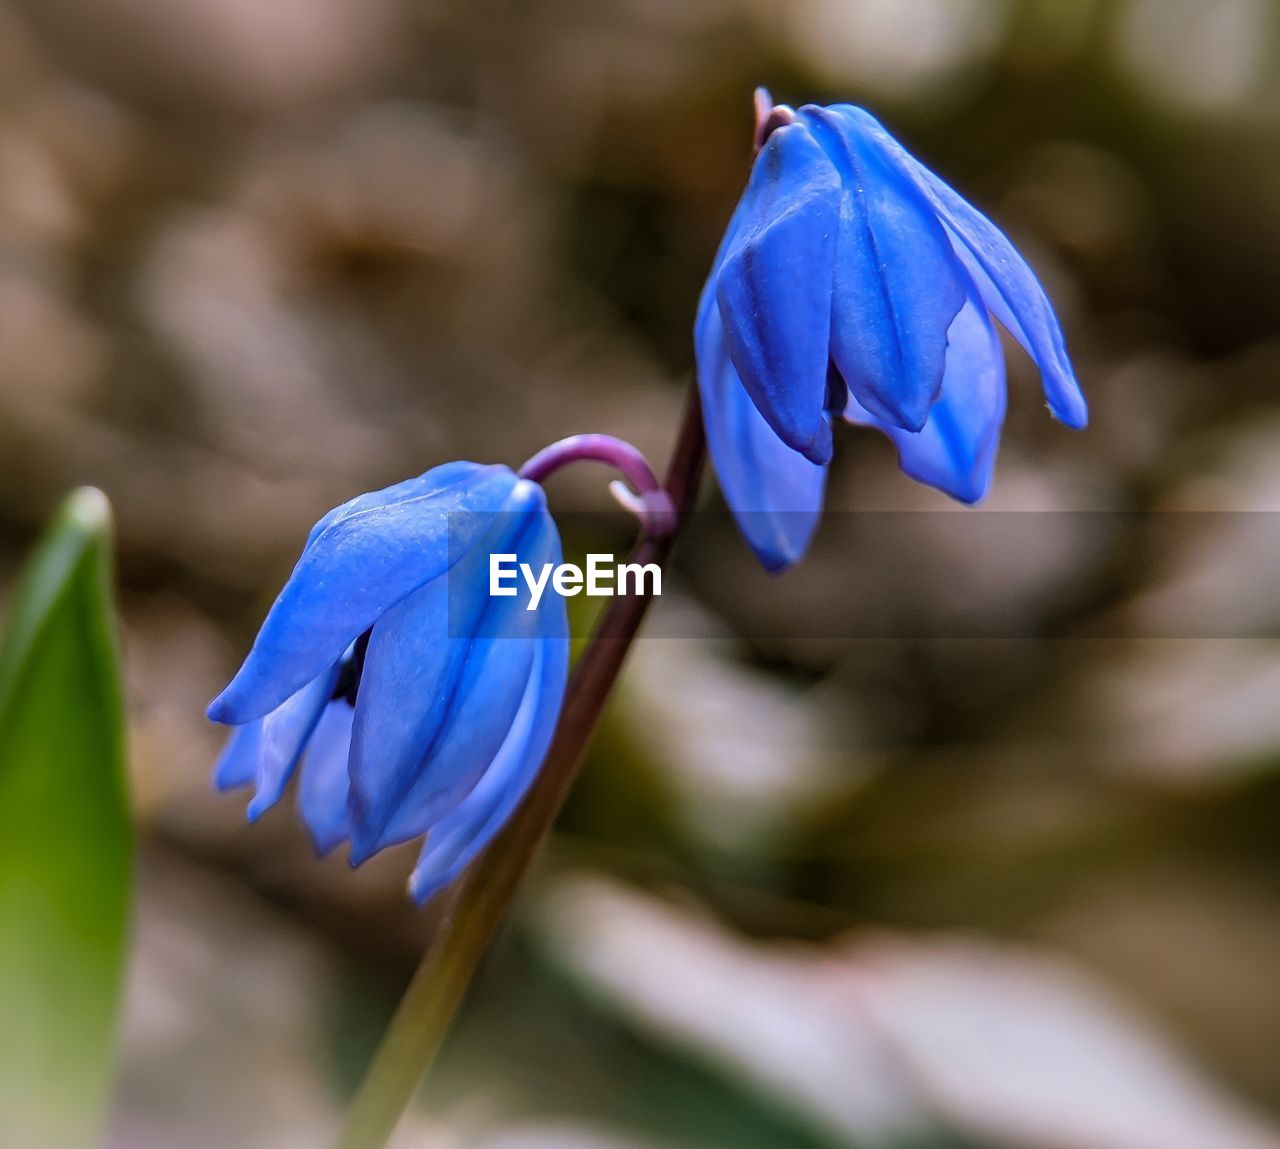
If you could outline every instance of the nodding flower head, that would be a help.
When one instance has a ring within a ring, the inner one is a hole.
[[[725,495],[751,545],[769,569],[782,569],[803,555],[818,520],[833,443],[832,418],[878,428],[895,443],[903,472],[966,503],[981,500],[990,484],[1006,402],[1004,362],[993,317],[1024,347],[1039,367],[1050,411],[1068,427],[1084,427],[1088,414],[1052,307],[1028,265],[996,226],[903,149],[868,112],[850,105],[773,108],[758,96],[757,159],[703,290],[695,327],[695,346],[709,445]]]
[[[222,789],[254,785],[251,820],[276,803],[301,763],[298,799],[302,817],[322,853],[349,839],[353,865],[388,845],[427,836],[409,888],[420,903],[454,879],[499,831],[521,801],[547,753],[564,695],[570,651],[564,598],[548,594],[532,611],[526,590],[504,598],[488,594],[490,554],[503,553],[539,567],[560,562],[560,540],[540,486],[503,466],[458,462],[345,504],[320,519],[238,674],[209,708],[210,719],[237,727],[216,768],[215,784]]]

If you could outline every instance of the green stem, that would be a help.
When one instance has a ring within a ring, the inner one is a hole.
[[[537,780],[506,829],[463,879],[449,912],[440,925],[395,1014],[352,1105],[337,1149],[383,1149],[435,1056],[478,965],[505,916],[521,880],[565,800],[622,665],[651,603],[649,595],[615,598],[574,667],[556,734]],[[682,519],[692,505],[705,456],[705,444],[696,385],[691,388],[679,435],[663,484]],[[630,561],[666,564],[678,529],[664,538],[644,538],[638,545]]]

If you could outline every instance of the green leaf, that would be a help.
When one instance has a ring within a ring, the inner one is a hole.
[[[128,936],[132,843],[125,770],[123,701],[111,590],[110,509],[102,493],[86,488],[68,497],[33,559],[14,598],[0,655],[0,1141],[27,1149],[79,1149],[99,1143],[111,1088],[116,1022]]]

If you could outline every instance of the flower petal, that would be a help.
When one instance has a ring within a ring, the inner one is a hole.
[[[246,661],[232,682],[208,708],[213,720],[240,725],[268,713],[341,657],[344,650],[389,608],[448,569],[489,522],[483,512],[496,511],[518,481],[509,467],[452,464],[372,496],[361,496],[322,521],[268,615]]]
[[[1087,405],[1072,368],[1061,327],[1052,306],[1036,276],[1002,231],[941,179],[908,153],[869,113],[846,104],[838,113],[861,133],[872,139],[889,161],[913,181],[947,227],[957,253],[978,285],[985,305],[1029,353],[1041,371],[1046,397],[1053,415],[1070,427],[1083,428],[1088,421]]]
[[[747,391],[780,440],[818,464],[829,462],[832,451],[831,429],[825,413],[832,287],[841,191],[838,173],[804,124],[795,124],[774,130],[754,165],[749,183],[731,229],[733,237],[713,278],[728,350]]]
[[[248,807],[248,818],[253,821],[278,802],[330,698],[337,678],[339,668],[335,665],[308,684],[265,717],[236,729],[215,769],[215,785],[220,789],[229,789],[256,781],[256,792]]]
[[[845,416],[852,422],[880,428],[897,447],[902,472],[963,502],[975,503],[985,496],[992,477],[1006,405],[1004,359],[997,334],[976,294],[952,323],[942,393],[932,408],[925,426],[917,433],[907,432],[868,413],[852,396]]]
[[[261,746],[256,793],[248,808],[249,820],[254,820],[279,801],[332,694],[338,675],[337,664],[304,687],[263,720]]]
[[[388,612],[372,630],[357,702],[350,763],[354,865],[383,847],[421,834],[471,790],[499,749],[525,692],[532,660],[537,612],[526,609],[530,597],[522,584],[514,597],[489,596],[490,553],[513,553],[536,569],[548,561],[557,537],[540,487],[524,480],[516,486],[502,515],[490,516],[491,531],[471,548],[449,575],[426,586]]]
[[[719,310],[708,291],[701,302],[695,333],[697,372],[709,449],[726,500],[746,540],[767,570],[778,571],[796,562],[805,554],[821,514],[827,471],[781,441],[745,391],[727,351]]]
[[[348,768],[354,708],[346,699],[336,699],[326,707],[313,734],[302,766],[298,791],[299,812],[310,833],[316,850],[322,857],[350,837],[350,824],[347,804],[349,785]]]
[[[507,823],[540,770],[555,731],[565,691],[569,661],[568,625],[564,599],[557,595],[543,603],[538,611],[537,644],[528,685],[510,730],[484,776],[460,804],[432,827],[410,881],[410,893],[420,905],[454,881]]]
[[[941,387],[948,329],[965,300],[958,263],[945,231],[912,182],[886,160],[848,120],[827,109],[807,105],[800,113],[841,174],[843,184],[833,297],[831,353],[835,365],[860,403],[877,417],[908,430],[920,430]]]
[[[223,792],[248,786],[256,780],[261,750],[263,719],[259,719],[251,723],[234,728],[215,765],[213,780],[216,789]]]
[[[425,473],[373,492],[362,494],[327,512],[313,527],[305,546],[309,548],[323,531],[336,522],[368,510],[375,510],[405,503],[411,500],[438,495],[457,484],[472,478],[482,465],[466,461],[455,461],[435,467]]]

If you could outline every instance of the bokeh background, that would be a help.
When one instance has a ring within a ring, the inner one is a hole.
[[[0,587],[68,487],[101,485],[117,509],[141,881],[112,1149],[323,1145],[433,924],[402,897],[411,856],[390,854],[352,875],[341,857],[317,864],[287,808],[247,830],[238,799],[211,795],[207,772],[220,743],[201,710],[233,670],[315,518],[333,503],[455,457],[518,462],[549,440],[580,429],[620,433],[663,459],[690,373],[693,302],[749,163],[751,88],[767,82],[781,100],[860,101],[1016,236],[1058,303],[1095,417],[1079,436],[1048,421],[1026,360],[1014,356],[1012,413],[990,509],[1044,514],[1036,545],[964,547],[964,531],[913,531],[906,552],[842,545],[834,518],[815,563],[768,586],[737,578],[752,557],[726,530],[692,531],[650,639],[641,643],[559,829],[398,1145],[423,1149],[1263,1149],[1280,1143],[1280,556],[1255,533],[1280,497],[1280,8],[1265,0],[2,0],[0,16]],[[946,510],[945,499],[910,485],[874,435],[845,433],[831,500],[840,509]],[[1020,623],[997,638],[852,637],[849,611],[903,612],[898,593]],[[617,533],[599,472],[557,478],[553,501]],[[1175,539],[1145,530],[1147,510],[1186,515]],[[1108,515],[1103,547],[1071,534],[1093,515]]]

